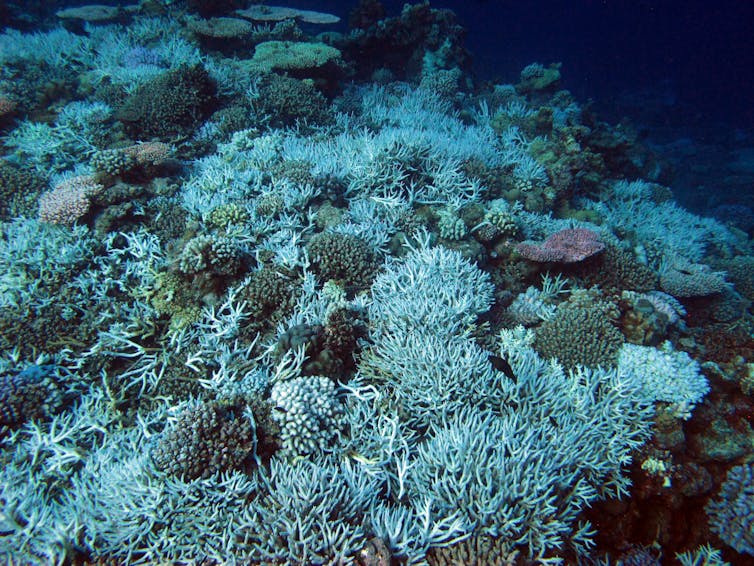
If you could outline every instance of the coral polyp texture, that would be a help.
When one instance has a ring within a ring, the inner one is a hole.
[[[391,16],[377,0],[363,0],[347,15],[225,1],[173,0],[113,7],[38,8],[46,27],[0,32],[0,562],[11,564],[293,564],[429,565],[649,563],[662,554],[694,565],[706,557],[735,561],[752,550],[752,262],[751,238],[742,228],[686,211],[658,181],[669,177],[629,128],[607,124],[565,89],[568,66],[533,62],[507,85],[476,81],[457,16],[420,1]],[[680,517],[698,517],[704,499],[709,525],[679,526]],[[31,25],[12,1],[0,18]]]
[[[39,211],[38,215],[40,220],[52,224],[60,224],[69,225],[75,223],[89,211],[91,199],[105,188],[89,176],[75,176],[57,185],[51,190],[41,195],[39,199]]]
[[[574,228],[561,230],[553,234],[540,244],[523,242],[517,245],[517,251],[527,259],[538,262],[551,262],[572,263],[582,261],[604,250],[605,244],[600,241],[599,234],[594,231],[584,228]]]
[[[721,487],[720,493],[705,508],[710,521],[710,527],[724,542],[739,552],[754,556],[754,467],[750,464],[736,466],[731,469]]]

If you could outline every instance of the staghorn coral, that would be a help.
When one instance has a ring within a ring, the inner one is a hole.
[[[414,250],[401,262],[393,262],[376,279],[372,287],[372,300],[369,311],[371,345],[361,358],[359,369],[362,375],[387,386],[390,396],[406,415],[407,420],[420,427],[460,410],[482,395],[495,377],[486,352],[467,335],[478,316],[492,305],[493,287],[487,275],[457,252],[441,247],[430,248],[427,241],[422,241],[420,247]]]
[[[550,319],[555,316],[557,309],[551,298],[544,294],[537,288],[533,286],[529,286],[524,293],[519,293],[507,308],[506,313],[515,321],[516,325],[533,326]]]
[[[636,388],[613,370],[579,370],[566,373],[560,365],[542,359],[532,350],[533,333],[520,328],[501,332],[499,355],[509,361],[515,380],[500,376],[497,384],[504,391],[500,405],[489,397],[473,409],[469,407],[434,423],[417,448],[417,456],[407,480],[410,493],[430,495],[440,510],[456,509],[468,524],[475,525],[475,534],[494,535],[511,544],[511,550],[528,547],[527,552],[541,556],[568,542],[579,548],[589,537],[587,525],[577,526],[578,511],[585,503],[625,490],[629,482],[622,474],[620,462],[627,462],[631,451],[642,444],[649,435],[650,405],[632,396]],[[560,405],[585,409],[583,413],[559,409]],[[505,410],[512,402],[516,410]],[[496,486],[491,494],[487,486]],[[487,392],[494,395],[494,385]]]
[[[681,553],[676,553],[676,557],[683,566],[732,566],[727,562],[723,558],[721,551],[708,544],[702,545],[692,550]]]

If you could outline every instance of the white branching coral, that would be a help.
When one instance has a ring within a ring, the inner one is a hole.
[[[627,343],[622,346],[618,358],[618,368],[622,374],[639,385],[641,396],[650,402],[661,401],[691,408],[709,392],[709,384],[700,370],[700,365],[685,352],[675,350],[670,342],[666,341],[658,348],[637,345]]]

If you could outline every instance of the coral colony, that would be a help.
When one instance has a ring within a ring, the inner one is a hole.
[[[628,133],[602,122],[559,86],[560,66],[530,64],[516,83],[472,88],[462,30],[451,13],[420,2],[386,18],[377,0],[362,0],[349,16],[348,31],[322,33],[339,18],[309,10],[189,0],[124,7],[86,6],[60,10],[54,25],[24,33],[8,28],[0,37],[0,230],[0,459],[0,557],[9,564],[660,564],[722,564],[754,555],[751,420],[754,369],[747,359],[754,347],[749,306],[754,298],[754,251],[746,233],[681,209],[653,176],[652,155]]]

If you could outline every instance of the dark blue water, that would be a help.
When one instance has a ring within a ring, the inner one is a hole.
[[[520,69],[533,62],[562,62],[563,85],[581,99],[592,99],[607,116],[618,119],[627,112],[638,112],[643,104],[647,113],[660,106],[668,123],[692,125],[711,120],[720,120],[739,128],[754,128],[754,2],[730,0],[719,2],[691,1],[589,1],[433,0],[430,6],[452,10],[467,30],[467,45],[473,56],[473,69],[478,79],[515,83]],[[358,4],[353,0],[297,0],[293,2],[266,2],[340,14],[345,28],[349,11]],[[383,0],[387,16],[398,16],[404,3],[400,0]],[[37,2],[0,2],[0,13],[4,4],[22,6],[28,11]],[[56,2],[60,6],[69,6],[88,2]]]
[[[740,204],[754,207],[754,165],[749,150],[754,144],[754,2],[728,0],[721,2],[642,1],[576,2],[485,0],[435,0],[430,5],[452,10],[465,28],[475,77],[480,81],[515,83],[522,68],[533,62],[562,62],[562,85],[582,101],[590,100],[601,117],[614,123],[628,117],[648,144],[671,165],[673,190],[681,203],[701,213],[710,213],[719,205]],[[298,0],[298,6],[337,13],[344,19],[356,3],[330,0]],[[384,0],[387,16],[398,16],[404,3],[399,0]]]
[[[479,78],[510,82],[516,79],[521,68],[535,61],[546,63],[558,61],[563,63],[564,85],[581,98],[592,98],[606,111],[633,93],[655,96],[653,103],[684,107],[689,123],[707,118],[724,120],[739,126],[754,127],[753,87],[754,83],[754,3],[745,1],[697,2],[625,2],[567,2],[488,0],[435,0],[430,5],[453,10],[468,31],[467,44],[473,56],[475,72]],[[332,0],[299,0],[295,5],[337,13],[344,17],[355,3]],[[404,3],[398,0],[387,0],[383,3],[388,15],[398,15]]]

